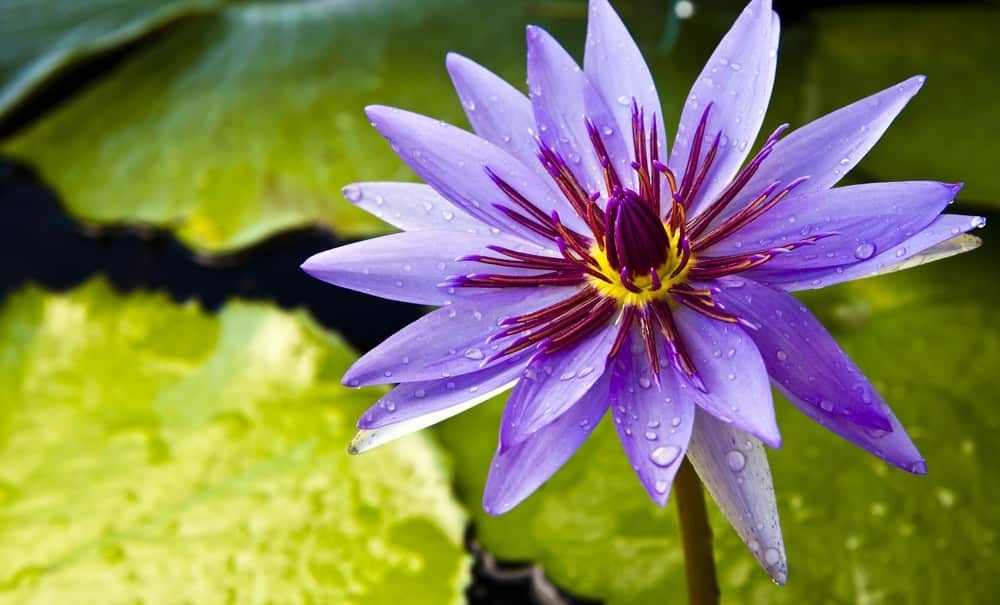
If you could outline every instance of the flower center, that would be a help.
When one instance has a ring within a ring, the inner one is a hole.
[[[625,305],[643,306],[651,302],[668,298],[671,286],[684,281],[691,263],[690,246],[684,234],[683,220],[672,217],[671,224],[664,224],[652,210],[653,204],[642,199],[636,193],[627,190],[609,199],[606,212],[607,224],[603,242],[591,246],[590,255],[597,263],[600,276],[589,275],[588,279],[594,288],[603,296],[614,299]],[[677,206],[677,212],[683,213],[683,208]]]

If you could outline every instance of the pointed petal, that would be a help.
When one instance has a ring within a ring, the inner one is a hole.
[[[738,255],[749,250],[763,250],[785,246],[812,236],[829,235],[811,244],[778,255],[763,266],[768,270],[785,269],[794,270],[849,265],[872,256],[878,251],[893,247],[930,224],[954,198],[962,186],[928,181],[864,184],[810,192],[785,199],[764,216],[704,252],[708,256]]]
[[[426,231],[430,230],[447,231],[485,235],[490,233],[487,225],[469,215],[441,196],[429,186],[424,184],[397,182],[365,182],[347,185],[343,190],[344,196],[351,202],[384,221],[404,231]]]
[[[717,295],[718,301],[730,311],[760,326],[749,334],[762,354],[769,374],[776,384],[794,395],[799,402],[826,419],[842,419],[860,426],[884,431],[890,429],[890,422],[882,408],[886,406],[880,395],[817,319],[797,300],[788,293],[742,278],[723,281],[724,288]]]
[[[695,410],[690,391],[678,388],[683,379],[666,370],[662,382],[653,378],[640,336],[634,331],[609,368],[611,377],[610,392],[611,407],[617,431],[624,450],[646,491],[655,502],[662,506],[666,503],[673,480],[684,458],[694,422]]]
[[[615,168],[624,182],[631,182],[631,170],[625,144],[614,117],[602,98],[570,55],[543,29],[528,26],[527,31],[529,97],[532,104],[540,138],[560,155],[589,193],[605,190],[602,168],[593,146],[586,124],[587,118],[596,126]]]
[[[350,386],[359,386],[432,380],[475,372],[483,368],[490,358],[501,349],[501,342],[488,343],[487,339],[498,330],[498,323],[504,319],[536,311],[566,299],[577,291],[573,287],[502,288],[470,298],[458,298],[451,304],[429,313],[397,332],[356,361],[344,375],[343,382]]]
[[[359,454],[380,446],[448,419],[508,390],[512,387],[517,378],[514,371],[514,378],[498,385],[493,380],[477,385],[458,387],[459,382],[470,383],[469,375],[455,379],[455,391],[462,387],[465,393],[473,388],[477,389],[475,393],[468,393],[467,397],[446,406],[443,398],[436,400],[433,410],[429,407],[417,416],[407,414],[407,418],[373,428],[360,428],[349,445],[348,450],[350,454]],[[408,389],[417,383],[412,383],[396,389]],[[411,389],[406,397],[412,397],[416,390]],[[447,381],[437,381],[438,383],[447,385]],[[435,385],[434,392],[440,392],[439,388]]]
[[[783,585],[787,579],[787,563],[772,480],[764,447],[756,438],[716,419],[709,414],[699,411],[696,415],[695,424],[688,451],[688,457],[705,486],[740,537],[775,582]]]
[[[657,126],[657,143],[661,160],[667,159],[666,129],[659,98],[654,81],[643,56],[621,19],[614,11],[607,0],[590,0],[584,65],[584,71],[614,115],[618,132],[622,134],[630,157],[634,157],[634,147],[631,136],[632,128],[632,102],[634,98],[643,111],[647,128],[655,115]]]
[[[547,239],[512,221],[495,206],[509,207],[513,204],[488,174],[487,168],[516,189],[546,214],[556,210],[568,216],[572,210],[537,174],[508,153],[473,134],[435,119],[399,109],[383,106],[369,106],[366,111],[374,126],[389,142],[411,169],[443,196],[474,217],[503,232],[516,234],[529,241],[549,243]]]
[[[931,261],[938,260],[977,248],[980,242],[975,236],[961,235],[967,231],[985,226],[985,217],[946,214],[939,216],[928,226],[902,242],[880,251],[872,250],[873,256],[867,260],[843,266],[808,269],[769,270],[767,264],[743,275],[758,282],[789,291],[815,289],[847,281],[864,278],[914,267]]]
[[[775,145],[772,152],[743,190],[743,194],[731,204],[724,216],[741,208],[773,182],[789,183],[795,179],[806,176],[810,178],[795,189],[796,195],[830,188],[852,169],[876,143],[902,109],[921,87],[926,77],[917,76],[819,118],[794,131]]]
[[[489,472],[483,498],[483,507],[488,514],[497,515],[507,512],[521,502],[537,489],[574,454],[601,420],[607,409],[609,376],[603,374],[588,392],[578,399],[559,417],[522,442],[507,449],[498,449]]]
[[[505,450],[523,441],[562,415],[577,401],[584,396],[604,373],[608,356],[615,340],[616,330],[609,326],[598,329],[571,346],[550,354],[539,353],[531,360],[511,395],[504,412],[500,434],[500,449]]]
[[[432,419],[429,423],[421,422],[406,425],[421,428],[439,420],[470,408],[513,387],[529,358],[527,352],[501,360],[485,369],[463,375],[429,381],[405,383],[398,386],[380,399],[362,415],[358,423],[358,429],[370,431],[410,422],[422,418]]]
[[[477,135],[507,152],[538,173],[544,178],[548,177],[537,157],[538,150],[534,137],[535,124],[531,104],[527,97],[500,77],[473,61],[456,53],[449,53],[446,60],[448,70],[469,121]]]
[[[306,260],[300,267],[309,275],[332,284],[388,299],[421,304],[440,305],[447,304],[455,297],[439,286],[449,276],[468,273],[470,263],[455,260],[463,256],[484,250],[487,245],[498,243],[496,236],[484,237],[470,234],[459,237],[443,237],[441,233],[429,231],[415,231],[388,235],[342,246],[315,254]]]
[[[706,107],[712,104],[699,160],[705,156],[717,133],[721,133],[720,147],[699,194],[692,205],[692,215],[696,214],[728,185],[744,160],[760,129],[772,91],[776,66],[776,53],[780,28],[778,19],[771,9],[771,0],[753,0],[744,10],[714,52],[692,87],[684,106],[669,163],[676,173],[683,174],[694,143],[693,138]]]
[[[678,307],[673,313],[682,342],[688,351],[707,390],[704,394],[685,381],[680,384],[681,391],[689,394],[700,407],[722,421],[749,432],[773,447],[780,447],[781,439],[775,418],[773,402],[765,365],[753,341],[740,326],[712,319],[685,307]]]

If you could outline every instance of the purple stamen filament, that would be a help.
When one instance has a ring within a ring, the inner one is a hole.
[[[644,110],[632,99],[632,167],[636,191],[628,188],[616,170],[598,128],[588,119],[585,126],[602,172],[604,191],[588,192],[561,156],[538,137],[538,158],[553,182],[591,233],[580,233],[564,224],[556,212],[547,214],[511,185],[487,167],[487,173],[511,203],[495,206],[515,223],[553,242],[560,256],[539,255],[494,245],[487,249],[496,255],[470,255],[459,260],[514,269],[513,273],[476,273],[451,277],[446,285],[471,288],[578,286],[580,291],[561,302],[535,312],[505,319],[490,341],[503,340],[504,347],[496,356],[509,355],[536,345],[543,354],[563,349],[600,329],[613,325],[617,331],[610,355],[617,354],[634,325],[638,327],[649,366],[657,380],[664,360],[698,389],[706,390],[672,317],[679,305],[716,320],[753,327],[715,302],[712,290],[696,284],[757,267],[777,256],[836,234],[817,234],[776,247],[727,256],[708,256],[709,248],[763,216],[806,179],[797,179],[785,185],[773,182],[739,210],[720,220],[727,207],[740,195],[774,147],[784,127],[778,129],[721,193],[689,222],[686,214],[702,191],[720,148],[721,132],[708,136],[710,104],[700,118],[680,183],[672,169],[659,160],[657,115],[650,115],[648,132]]]

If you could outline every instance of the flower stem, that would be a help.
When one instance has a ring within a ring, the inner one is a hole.
[[[718,605],[720,597],[716,576],[712,544],[712,535],[708,520],[703,489],[700,479],[689,461],[685,459],[680,467],[673,486],[673,493],[676,501],[683,545],[688,593],[688,601],[690,605]]]

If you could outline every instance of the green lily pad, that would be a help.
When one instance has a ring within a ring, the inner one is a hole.
[[[0,119],[22,102],[56,72],[86,57],[126,43],[183,16],[207,10],[220,5],[225,0],[89,0],[85,2],[74,0],[47,1],[42,9],[35,0],[1,0],[0,5],[0,35],[5,51],[0,54]]]
[[[582,53],[586,22],[586,3],[559,4],[541,0],[512,4],[449,0],[415,3],[403,0],[348,3],[299,1],[229,6],[218,13],[184,20],[129,55],[122,66],[2,146],[3,151],[33,163],[60,194],[69,211],[84,221],[165,226],[176,229],[181,239],[201,253],[227,253],[294,226],[318,224],[352,237],[384,232],[387,226],[343,200],[340,187],[356,180],[406,180],[413,176],[368,123],[362,108],[371,103],[396,105],[461,124],[466,123],[444,67],[444,55],[451,49],[479,60],[516,84],[524,81],[524,25],[532,22],[549,28],[579,57]],[[713,12],[682,27],[676,48],[668,56],[659,51],[667,8],[662,2],[635,0],[618,4],[647,53],[663,95],[668,128],[674,128],[688,87],[734,14],[731,10]]]
[[[385,224],[345,202],[339,189],[354,180],[408,179],[410,174],[364,117],[363,106],[376,102],[395,104],[459,121],[461,110],[443,65],[448,48],[480,49],[498,41],[492,33],[503,30],[505,40],[520,39],[512,19],[490,21],[499,9],[469,9],[471,2],[443,0],[418,4],[397,0],[347,4],[304,1],[231,6],[217,14],[186,20],[131,55],[123,66],[5,145],[3,151],[31,162],[56,187],[70,211],[83,220],[101,223],[134,223],[175,227],[184,241],[201,252],[222,253],[246,246],[280,230],[315,223],[357,236],[386,230]]]
[[[324,333],[302,313],[282,313],[262,304],[230,303],[214,318],[192,305],[177,306],[160,295],[118,295],[98,280],[68,295],[49,295],[33,288],[11,297],[0,314],[0,386],[5,395],[0,411],[0,601],[23,603],[418,603],[430,605],[461,602],[470,565],[461,543],[466,515],[451,495],[446,460],[425,434],[363,457],[348,457],[346,450],[354,420],[373,395],[340,387],[338,379],[354,357],[340,338]]]
[[[993,306],[1000,295],[1000,277],[991,259],[1000,252],[995,246],[912,270],[809,293],[803,296],[890,402],[927,459],[931,474],[918,478],[895,469],[822,429],[783,401],[776,402],[785,446],[770,455],[790,568],[788,586],[774,586],[715,507],[709,503],[723,603],[947,603],[960,594],[962,603],[990,602],[1000,588],[994,572],[1000,564],[996,542],[1000,520],[993,466],[999,455],[1000,408],[995,405],[995,373],[1000,364],[1000,317]],[[502,401],[492,401],[441,426],[438,432],[456,457],[460,493],[474,513],[479,541],[502,559],[538,561],[555,582],[571,591],[615,605],[684,601],[683,565],[673,503],[661,510],[649,501],[628,464],[607,419],[575,457],[532,497],[506,516],[491,517],[482,512],[480,498],[496,440]]]
[[[995,65],[1000,52],[1000,38],[996,34],[1000,10],[987,7],[922,7],[834,9],[817,14],[815,48],[811,54],[806,98],[809,109],[817,116],[917,73],[928,75],[926,84],[859,168],[877,180],[923,178],[966,183],[962,198],[1000,205],[1000,174],[994,166],[1000,151],[997,126],[1000,122],[1000,72]]]

